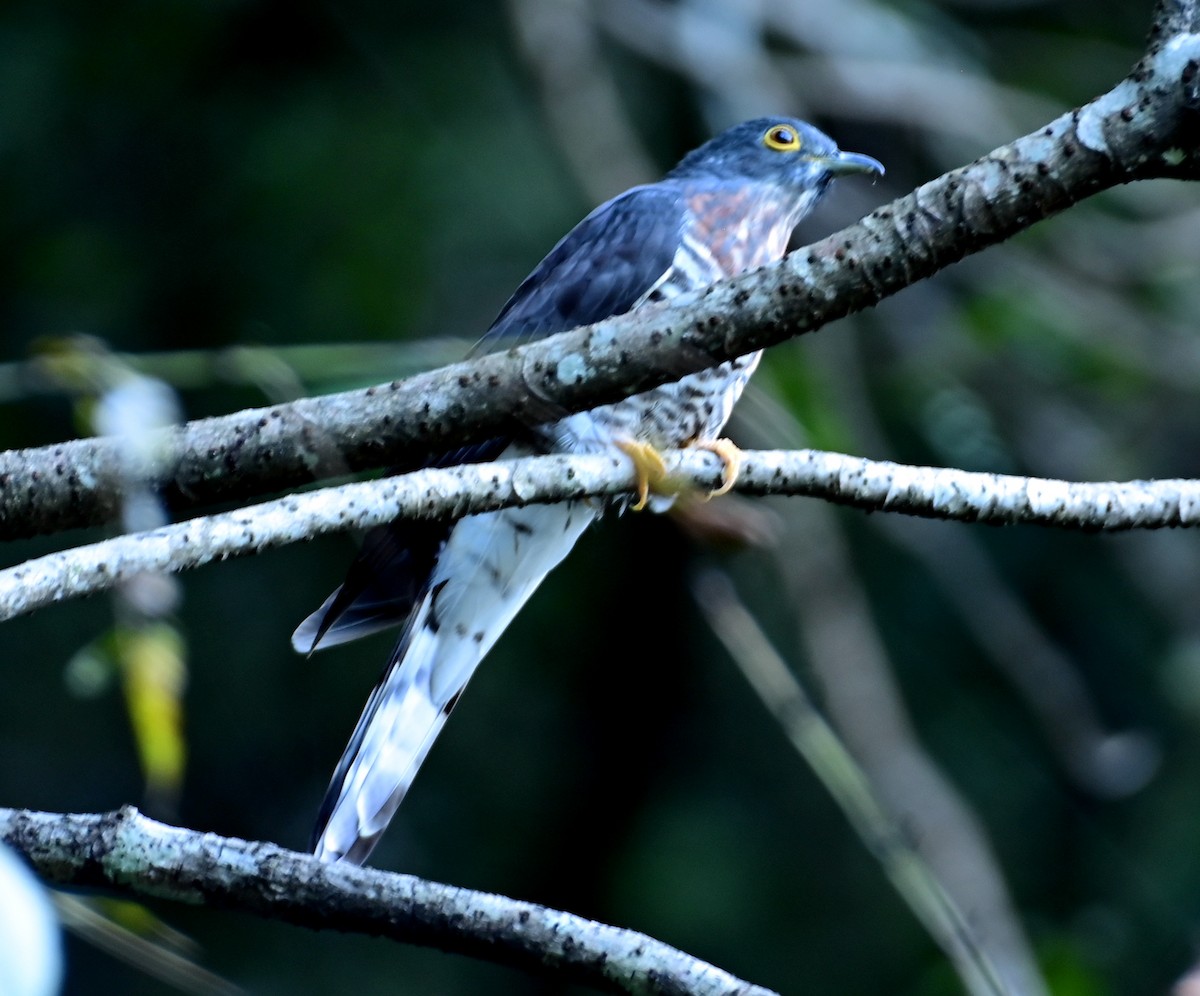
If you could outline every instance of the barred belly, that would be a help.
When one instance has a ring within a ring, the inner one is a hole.
[[[699,440],[709,440],[717,438],[731,415],[733,408],[761,357],[759,351],[686,376],[680,380],[584,414],[604,433],[637,440],[662,448],[685,446]]]
[[[662,448],[678,447],[718,437],[762,355],[760,350],[686,376],[676,381],[597,409],[573,415],[546,429],[554,449],[578,452],[603,452],[618,439],[634,440]],[[671,266],[637,303],[664,303],[780,256],[786,243],[786,232],[756,241],[746,238],[746,229],[758,219],[761,204],[745,204],[737,220],[725,219],[733,236],[720,243],[703,237],[704,232],[684,231]],[[757,252],[741,251],[742,246],[756,245]]]

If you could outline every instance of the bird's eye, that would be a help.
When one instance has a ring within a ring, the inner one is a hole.
[[[801,145],[800,137],[794,128],[786,125],[774,125],[763,135],[762,142],[767,148],[778,151],[798,151]]]

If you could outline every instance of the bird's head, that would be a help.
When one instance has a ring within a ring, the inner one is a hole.
[[[690,153],[668,174],[672,179],[698,179],[760,183],[819,194],[834,177],[852,173],[884,175],[884,168],[880,162],[867,155],[841,151],[827,135],[808,123],[788,116],[752,119],[727,129]]]

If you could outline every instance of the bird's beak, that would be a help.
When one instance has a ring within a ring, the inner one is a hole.
[[[885,168],[878,160],[864,154],[839,151],[827,157],[822,157],[819,161],[828,172],[836,176],[841,175],[859,173],[874,174],[881,177],[885,174]]]

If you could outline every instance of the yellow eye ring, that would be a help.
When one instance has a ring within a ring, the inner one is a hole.
[[[800,137],[795,128],[787,125],[774,125],[762,136],[762,142],[767,148],[777,151],[796,151],[800,149],[801,145]]]

